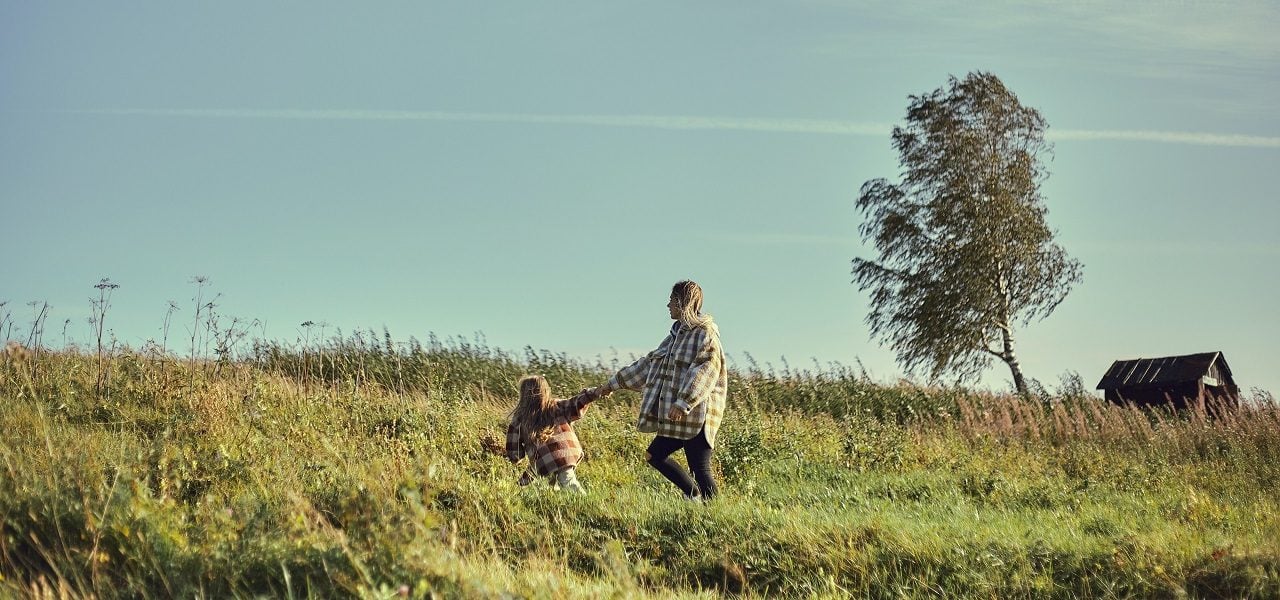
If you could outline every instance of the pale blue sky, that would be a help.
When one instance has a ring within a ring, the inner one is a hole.
[[[490,344],[515,351],[527,345],[586,358],[645,351],[664,336],[668,287],[681,277],[701,281],[731,357],[811,368],[813,361],[861,362],[881,381],[900,376],[891,353],[866,336],[864,296],[850,283],[850,258],[870,255],[858,239],[854,200],[863,181],[899,173],[888,130],[903,118],[908,99],[976,69],[991,71],[1046,118],[1057,147],[1044,192],[1060,242],[1085,265],[1084,280],[1054,315],[1019,332],[1026,373],[1053,387],[1065,371],[1078,371],[1091,388],[1113,359],[1223,350],[1242,385],[1279,391],[1280,287],[1280,113],[1280,4],[1272,2],[950,2],[457,3],[37,3],[0,0],[0,214],[7,249],[0,265],[0,297],[21,327],[30,322],[29,300],[53,305],[45,340],[57,345],[65,318],[73,341],[87,342],[90,287],[104,276],[120,284],[107,324],[123,342],[136,346],[159,335],[169,300],[180,306],[170,338],[185,338],[195,274],[208,276],[226,314],[264,322],[254,335],[291,341],[306,319],[345,329],[387,327],[397,338],[484,334]],[[994,364],[984,385],[1005,387],[1008,370]]]

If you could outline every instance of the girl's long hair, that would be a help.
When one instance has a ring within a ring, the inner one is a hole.
[[[519,383],[519,399],[510,416],[512,422],[519,429],[521,436],[527,444],[539,444],[544,442],[554,434],[554,424],[550,417],[550,411],[558,401],[552,396],[550,385],[542,375],[524,376]]]
[[[679,307],[677,320],[686,327],[695,327],[702,326],[711,321],[711,316],[701,314],[703,295],[701,287],[695,282],[690,280],[682,280],[673,285],[671,296],[676,299]]]

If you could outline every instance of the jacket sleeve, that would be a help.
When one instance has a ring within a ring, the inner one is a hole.
[[[506,456],[512,463],[516,463],[525,456],[525,452],[523,442],[518,428],[514,423],[510,423],[507,430],[506,452]]]
[[[559,401],[554,409],[556,418],[562,418],[570,422],[580,419],[587,406],[595,400],[589,393],[581,393],[569,399]]]
[[[620,370],[602,387],[604,391],[615,391],[621,389],[627,389],[637,391],[641,390],[650,367],[651,361],[650,355],[646,355]]]
[[[687,414],[697,405],[706,399],[716,384],[724,367],[718,336],[705,329],[698,331],[699,338],[697,345],[698,350],[688,368],[690,375],[684,378],[684,383],[678,393],[675,405]]]

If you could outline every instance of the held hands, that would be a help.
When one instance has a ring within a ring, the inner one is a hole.
[[[609,394],[607,392],[603,392],[601,387],[596,387],[594,388],[583,388],[579,393],[580,396],[585,395],[589,398],[589,401],[593,402]]]
[[[584,388],[579,394],[586,394],[590,397],[592,401],[598,400],[611,394],[612,390],[607,389],[603,386],[599,386],[592,388]],[[686,412],[677,406],[672,406],[666,415],[668,420],[679,422],[684,420],[686,416]]]

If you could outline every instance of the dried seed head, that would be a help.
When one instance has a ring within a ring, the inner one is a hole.
[[[16,341],[11,341],[5,346],[4,353],[6,358],[14,362],[21,362],[26,360],[29,356],[29,351],[20,343]]]

